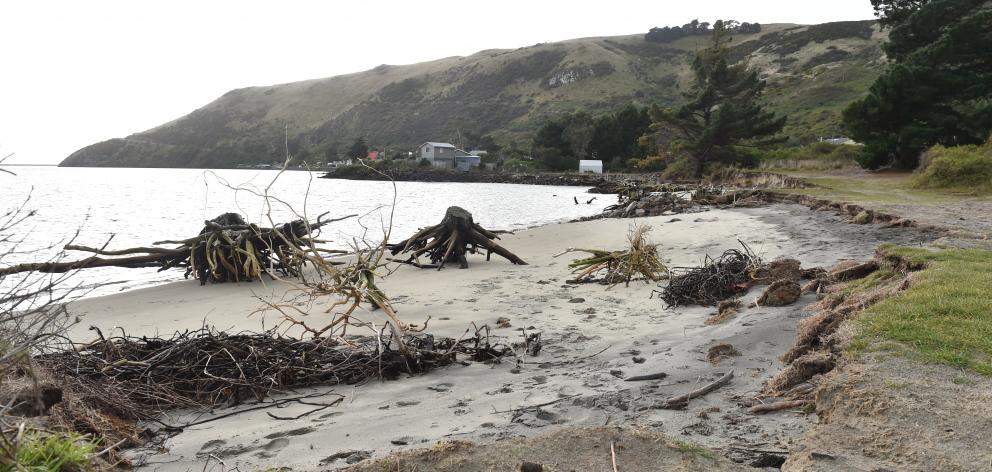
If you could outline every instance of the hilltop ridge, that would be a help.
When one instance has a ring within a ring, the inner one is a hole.
[[[367,71],[283,84],[235,89],[181,118],[130,136],[96,143],[76,151],[59,165],[68,166],[181,167],[230,167],[278,161],[283,156],[287,129],[291,153],[306,160],[326,160],[325,155],[343,151],[357,138],[364,135],[371,144],[396,149],[413,147],[428,139],[458,143],[461,133],[493,134],[500,141],[527,140],[531,132],[546,118],[581,109],[593,114],[606,113],[628,103],[675,105],[689,81],[693,51],[708,40],[705,36],[686,37],[667,43],[647,42],[642,34],[621,36],[582,38],[512,49],[489,49],[467,56],[455,56],[409,65],[381,65]],[[790,116],[787,132],[796,143],[840,133],[840,109],[863,94],[886,62],[880,47],[884,35],[873,21],[850,21],[807,26],[787,24],[764,25],[760,33],[735,35],[732,45],[736,58],[750,61],[768,80],[767,99],[772,109]]]

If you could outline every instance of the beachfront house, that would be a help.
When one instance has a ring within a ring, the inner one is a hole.
[[[481,157],[462,150],[457,148],[451,144],[439,142],[425,142],[420,147],[420,158],[429,162],[434,167],[452,169],[456,168],[463,171],[467,171],[474,167],[478,167],[481,162]]]
[[[579,160],[579,173],[592,173],[599,174],[603,173],[603,165],[602,160]]]

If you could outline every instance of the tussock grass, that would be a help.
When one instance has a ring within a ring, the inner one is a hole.
[[[915,263],[926,263],[926,268],[916,274],[913,285],[906,291],[868,308],[855,322],[858,334],[852,347],[856,351],[863,349],[876,340],[895,340],[911,347],[909,352],[925,361],[954,365],[986,375],[992,375],[992,257],[992,252],[973,249],[947,249],[939,250],[883,245],[880,249],[883,253],[904,257]]]
[[[16,464],[9,470],[0,465],[0,470],[34,471],[43,472],[65,472],[90,470],[90,459],[95,450],[94,444],[90,442],[86,436],[73,433],[65,434],[53,434],[37,432],[31,432],[26,435],[18,446],[16,454]]]
[[[929,164],[920,172],[914,175],[911,182],[914,188],[933,189],[941,189],[970,194],[992,194],[992,140],[980,146],[976,145],[971,145],[952,147],[935,146],[928,151],[925,160],[929,160]]]

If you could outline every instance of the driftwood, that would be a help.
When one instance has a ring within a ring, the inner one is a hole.
[[[703,387],[685,394],[671,398],[655,406],[656,408],[665,409],[681,409],[687,406],[689,400],[703,396],[729,383],[733,377],[735,371],[731,370],[719,379]]]
[[[150,414],[171,408],[213,406],[260,400],[290,389],[315,385],[358,384],[374,379],[395,379],[401,375],[422,373],[457,362],[459,357],[488,363],[511,353],[512,349],[481,334],[456,340],[423,334],[405,334],[403,344],[393,337],[379,335],[346,343],[332,338],[300,339],[282,336],[275,332],[230,334],[203,327],[197,331],[177,333],[170,338],[122,336],[104,337],[85,345],[76,345],[64,351],[36,356],[34,360],[52,372],[62,385],[88,393],[95,401],[127,415],[142,417],[140,405]]]
[[[608,251],[593,249],[570,248],[554,257],[573,252],[586,252],[592,256],[575,260],[568,265],[576,275],[574,279],[569,279],[567,283],[579,283],[599,280],[612,287],[622,282],[629,286],[630,281],[637,277],[641,277],[648,281],[661,281],[667,274],[667,269],[660,259],[657,249],[657,245],[649,242],[646,235],[651,230],[651,226],[641,225],[631,229],[628,234],[629,248],[623,251]]]
[[[707,255],[701,267],[679,267],[671,269],[669,284],[660,290],[660,298],[670,307],[695,304],[709,306],[716,305],[720,302],[738,295],[748,289],[752,280],[752,272],[761,266],[761,260],[741,240],[742,250],[730,249],[714,260]]]
[[[422,229],[406,240],[393,244],[389,244],[388,248],[393,255],[410,252],[412,254],[405,260],[394,260],[423,268],[436,268],[440,270],[448,262],[457,262],[460,268],[468,268],[466,253],[478,253],[480,248],[487,250],[486,261],[490,260],[491,254],[495,253],[515,264],[526,265],[526,262],[493,241],[499,238],[496,232],[487,230],[474,222],[471,213],[457,206],[452,206],[446,210],[444,218],[440,224]],[[418,257],[425,254],[429,256],[430,264],[421,264]]]
[[[783,401],[765,404],[760,404],[753,406],[748,411],[753,414],[758,414],[763,413],[803,407],[810,403],[808,400],[793,400],[791,401]]]
[[[319,228],[330,223],[355,216],[325,220],[321,214],[315,223],[300,219],[270,228],[247,223],[237,214],[227,213],[204,223],[204,227],[198,235],[187,239],[155,242],[155,245],[179,245],[172,248],[144,247],[115,250],[74,245],[66,245],[64,250],[90,253],[94,256],[79,260],[20,264],[0,269],[0,276],[24,272],[59,273],[98,267],[157,267],[161,271],[173,268],[186,268],[186,277],[192,275],[203,284],[207,282],[250,281],[266,273],[276,272],[287,275],[298,276],[303,265],[321,257],[320,253],[339,253],[344,251],[332,251],[316,248],[313,236],[319,233]]]

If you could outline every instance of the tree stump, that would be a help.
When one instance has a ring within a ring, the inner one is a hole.
[[[457,262],[462,269],[468,268],[466,253],[478,253],[480,247],[487,251],[486,260],[489,261],[493,252],[515,264],[526,265],[525,261],[493,241],[499,239],[497,234],[482,227],[474,222],[471,213],[461,207],[453,206],[447,209],[444,217],[440,224],[421,229],[409,239],[387,246],[392,254],[412,252],[408,259],[397,261],[423,268],[436,268],[440,270],[447,262]],[[429,256],[431,264],[421,264],[418,257],[425,254]]]

